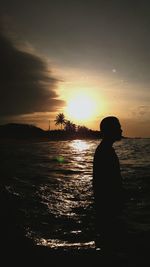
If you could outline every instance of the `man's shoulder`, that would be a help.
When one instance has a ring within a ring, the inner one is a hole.
[[[95,153],[114,153],[115,151],[113,147],[106,146],[100,143],[97,147],[95,151]]]
[[[108,152],[100,145],[102,144],[99,144],[96,149],[95,152],[94,158],[95,157],[96,158],[100,158],[98,159],[103,158],[104,158],[106,154],[107,156]]]
[[[100,144],[99,144],[96,149],[95,151],[95,155],[103,153],[103,150]]]
[[[115,157],[115,152],[113,148],[111,147],[106,147],[100,144],[99,144],[96,149],[95,151],[94,158],[95,160],[108,161]]]

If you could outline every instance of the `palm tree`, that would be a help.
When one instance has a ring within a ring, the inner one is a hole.
[[[66,121],[65,119],[65,115],[63,113],[59,113],[56,117],[57,118],[53,121],[55,121],[55,125],[59,125],[60,123],[61,127],[61,131],[62,129],[62,125],[64,125]]]
[[[76,130],[76,125],[70,121],[68,120],[66,120],[65,125],[65,130],[68,132],[75,132]]]

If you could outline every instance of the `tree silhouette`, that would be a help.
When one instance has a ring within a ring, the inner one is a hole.
[[[65,130],[68,132],[75,132],[76,130],[76,125],[70,121],[68,119],[65,123]]]
[[[89,132],[90,131],[87,127],[83,126],[78,126],[77,131],[79,132],[77,133],[85,134]]]
[[[59,125],[60,123],[61,127],[61,131],[62,130],[62,126],[65,124],[66,120],[65,119],[65,115],[63,113],[59,113],[56,117],[57,118],[53,121],[55,121],[55,125]]]

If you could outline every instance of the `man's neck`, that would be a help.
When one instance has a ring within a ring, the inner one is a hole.
[[[108,147],[112,147],[114,142],[114,140],[106,138],[103,138],[101,143]]]

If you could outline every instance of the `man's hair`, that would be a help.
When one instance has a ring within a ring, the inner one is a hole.
[[[113,130],[114,129],[115,131],[116,127],[117,126],[121,123],[119,123],[119,119],[113,116],[107,116],[109,117],[105,117],[100,123],[100,131],[102,136],[104,136],[110,134]]]

